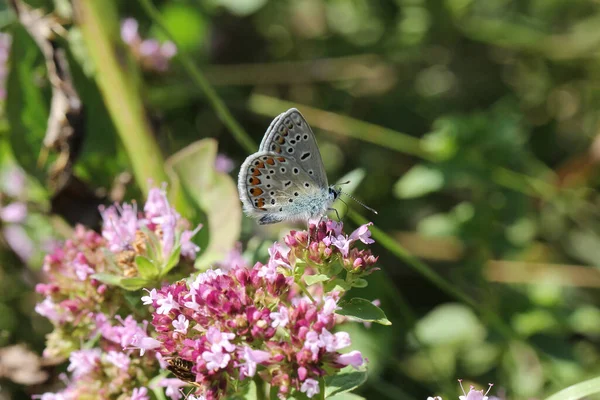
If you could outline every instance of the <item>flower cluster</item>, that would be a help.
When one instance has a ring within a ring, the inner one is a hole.
[[[57,393],[46,393],[32,397],[43,400],[73,400],[89,398],[100,399],[106,399],[119,397],[134,400],[149,400],[148,389],[144,386],[135,386],[140,384],[139,377],[145,375],[144,366],[140,359],[124,352],[118,351],[104,351],[98,348],[73,351],[68,359],[70,363],[67,369],[70,373],[71,379],[66,379],[66,388]],[[132,377],[139,378],[134,380]]]
[[[153,188],[141,210],[133,203],[102,208],[103,227],[100,234],[77,226],[72,237],[45,258],[44,271],[49,279],[35,289],[46,298],[36,306],[36,311],[50,320],[55,328],[48,338],[44,356],[69,358],[68,377],[63,391],[37,396],[43,400],[68,400],[82,398],[110,398],[148,400],[150,390],[163,390],[173,400],[181,399],[183,385],[192,384],[198,389],[188,399],[211,400],[245,392],[253,380],[270,384],[281,399],[300,394],[312,398],[321,392],[324,379],[337,374],[346,367],[360,368],[366,363],[360,351],[349,351],[350,335],[339,328],[349,318],[338,315],[343,295],[364,276],[374,271],[377,258],[360,245],[373,243],[367,224],[348,235],[343,234],[341,224],[329,221],[311,225],[308,231],[291,232],[282,243],[275,243],[269,250],[269,261],[250,266],[242,256],[239,244],[214,268],[176,282],[168,272],[176,264],[178,276],[189,276],[199,249],[191,240],[200,227],[191,230],[188,223],[170,206],[163,189]],[[129,315],[137,300],[124,290],[137,290],[144,285],[148,288],[140,300],[149,310],[137,308],[134,315]],[[154,379],[161,370],[170,370],[175,377]]]
[[[459,379],[460,386],[463,393],[463,395],[459,396],[459,400],[490,400],[495,399],[500,400],[495,397],[488,397],[487,395],[491,389],[493,385],[490,383],[488,388],[486,392],[482,390],[475,390],[475,387],[472,385],[470,385],[469,392],[466,394],[462,385],[462,381],[463,380]],[[444,400],[439,395],[434,397],[428,397],[427,400]]]
[[[155,188],[150,190],[143,212],[138,212],[135,205],[115,205],[101,211],[104,223],[101,235],[81,226],[75,228],[73,237],[45,257],[43,269],[47,277],[47,283],[37,284],[36,291],[45,296],[44,300],[35,306],[36,311],[50,320],[57,329],[49,335],[45,355],[50,357],[65,356],[82,342],[90,338],[97,326],[98,315],[106,315],[110,320],[125,302],[122,291],[101,281],[98,277],[109,273],[124,277],[134,277],[139,274],[134,260],[136,255],[144,255],[152,247],[159,247],[154,253],[157,257],[169,258],[175,247],[180,248],[180,254],[192,261],[199,249],[191,240],[196,231],[186,230],[188,223],[169,206],[164,190]]]
[[[259,263],[250,269],[234,268],[227,273],[215,269],[198,275],[192,282],[181,281],[158,290],[152,289],[143,299],[145,304],[152,305],[155,310],[152,321],[161,344],[160,351],[163,356],[188,361],[194,382],[202,386],[203,395],[208,399],[219,399],[222,395],[234,393],[236,381],[253,377],[261,365],[260,377],[277,387],[283,399],[293,390],[298,390],[310,397],[319,392],[318,379],[347,365],[362,366],[362,355],[356,351],[341,355],[338,351],[350,345],[349,335],[344,332],[332,333],[335,326],[336,295],[315,302],[303,297],[293,297],[293,279],[277,272],[273,275],[264,273],[265,267]]]
[[[127,44],[136,58],[141,64],[143,68],[153,71],[163,72],[168,69],[170,59],[176,55],[177,49],[174,43],[167,41],[161,44],[157,40],[151,39],[142,40],[138,31],[138,22],[132,18],[126,18],[121,25],[121,37],[123,42]]]
[[[378,258],[372,255],[369,249],[358,249],[354,244],[359,241],[365,244],[370,244],[374,242],[370,237],[369,227],[371,223],[361,226],[349,235],[342,234],[343,224],[332,220],[315,225],[311,224],[309,231],[292,231],[283,239],[290,249],[285,257],[293,268],[299,260],[321,273],[335,276],[336,260],[340,261],[348,276],[345,281],[350,283],[354,280],[378,270],[375,266]]]
[[[141,213],[135,204],[114,205],[107,208],[100,208],[103,220],[102,235],[106,240],[108,249],[116,255],[116,261],[126,277],[132,277],[137,275],[135,257],[139,255],[146,255],[151,249],[157,261],[167,261],[175,250],[179,249],[181,256],[193,261],[200,248],[191,240],[201,227],[201,224],[193,230],[189,230],[189,222],[181,217],[170,205],[164,189],[152,188],[149,192],[147,200]]]

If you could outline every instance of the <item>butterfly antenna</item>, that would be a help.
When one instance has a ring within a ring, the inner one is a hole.
[[[339,192],[347,196],[368,210],[374,213],[374,214],[378,214],[378,212],[372,208],[370,207],[369,207],[351,195],[345,192],[341,191]]]

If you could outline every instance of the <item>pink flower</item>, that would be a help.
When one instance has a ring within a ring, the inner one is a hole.
[[[285,328],[288,323],[289,323],[289,314],[287,308],[282,305],[280,305],[279,310],[279,312],[271,312],[270,315],[269,315],[272,321],[271,326],[274,328],[280,327]]]
[[[156,301],[158,298],[156,289],[152,289],[150,292],[149,290],[144,288],[143,290],[147,291],[150,294],[147,296],[143,296],[141,299],[144,305],[152,305],[154,301]]]
[[[27,207],[25,203],[19,202],[14,202],[4,207],[0,208],[0,219],[7,223],[20,223],[24,221],[27,215]]]
[[[178,320],[174,320],[172,324],[175,329],[175,332],[179,332],[183,334],[186,334],[189,326],[189,320],[182,314],[180,314],[177,319]]]
[[[349,251],[349,248],[353,241],[349,239],[343,235],[333,236],[330,238],[326,238],[322,241],[327,245],[332,245],[338,248],[343,256],[346,257]]]
[[[333,352],[349,346],[351,345],[351,342],[349,334],[345,332],[338,332],[334,335],[325,329],[323,329],[319,337],[323,347],[329,352]]]
[[[316,394],[320,393],[318,381],[314,380],[316,379],[309,378],[304,381],[301,386],[301,392],[306,393],[307,397],[311,398]]]
[[[345,366],[350,365],[355,368],[358,368],[364,365],[364,359],[360,351],[355,350],[348,353],[342,354],[336,358],[336,362]]]
[[[86,280],[88,276],[95,273],[95,270],[89,266],[85,258],[84,254],[79,252],[73,261],[73,268],[76,275],[78,279],[82,281]]]
[[[219,352],[223,350],[223,349],[228,352],[232,352],[235,348],[235,346],[229,342],[231,340],[235,338],[235,334],[231,333],[226,333],[220,332],[216,327],[210,327],[206,334],[207,341],[212,344],[211,348],[213,352]]]
[[[138,32],[138,23],[135,19],[131,18],[127,18],[122,22],[121,27],[121,37],[124,42],[129,45],[133,45],[135,43],[141,41]]]
[[[351,233],[350,238],[350,239],[354,241],[359,240],[362,242],[366,244],[370,244],[374,243],[374,240],[370,238],[371,234],[370,230],[367,228],[372,225],[372,222],[370,222],[366,224],[361,226],[353,232]]]
[[[228,174],[229,173],[233,170],[235,166],[233,161],[228,157],[222,153],[218,153],[215,159],[215,165],[214,163],[215,169],[216,171]]]
[[[484,390],[475,390],[474,386],[472,384],[468,393],[465,393],[464,389],[462,385],[462,379],[459,379],[459,383],[462,391],[463,392],[463,396],[459,396],[459,400],[488,400],[488,396],[487,395],[491,389],[493,385],[493,384],[490,383],[488,389],[484,394]]]
[[[141,336],[135,335],[131,343],[131,347],[135,349],[140,349],[140,356],[143,356],[146,350],[150,350],[160,348],[162,343],[157,340],[147,336]]]
[[[58,312],[58,306],[50,299],[52,298],[46,297],[42,302],[37,304],[34,309],[38,314],[49,319],[52,323],[58,323],[64,321],[64,316]]]
[[[145,387],[141,387],[139,388],[134,388],[131,396],[130,400],[148,400],[150,399],[148,395],[148,389]]]
[[[222,353],[219,349],[219,351],[214,351],[212,352],[206,351],[202,353],[202,357],[205,362],[206,360],[206,367],[209,371],[212,370],[216,370],[225,368],[231,359],[230,355],[226,353]]]
[[[183,396],[180,390],[183,387],[187,385],[187,384],[179,379],[169,378],[163,378],[157,385],[161,387],[165,387],[165,395],[170,397],[173,400],[180,400]],[[187,399],[189,400],[189,396]]]
[[[135,233],[138,227],[137,207],[127,204],[120,205],[116,204],[107,208],[100,207],[100,211],[103,221],[102,236],[107,240],[110,251],[119,252],[124,250],[130,246],[135,237]]]
[[[192,231],[188,230],[184,231],[181,235],[180,241],[181,249],[181,255],[188,258],[193,259],[196,257],[197,252],[201,251],[199,246],[198,246],[191,240],[202,227],[202,224],[200,224]]]
[[[69,358],[70,364],[67,369],[69,371],[73,373],[73,377],[77,378],[88,374],[97,366],[100,360],[100,349],[89,349],[85,350],[81,350],[72,352]]]
[[[304,348],[309,349],[313,355],[313,359],[316,359],[317,356],[321,347],[324,347],[324,343],[321,340],[318,333],[314,331],[311,331],[306,334],[306,339],[304,343]]]
[[[173,309],[177,310],[179,309],[179,305],[174,299],[172,293],[169,293],[166,298],[160,298],[156,301],[159,306],[158,310],[157,308],[157,313],[160,314],[167,314],[173,310]]]
[[[130,364],[130,360],[129,356],[124,353],[115,351],[109,351],[106,357],[106,360],[114,365],[118,368],[124,371],[128,370]]]
[[[35,251],[35,245],[25,230],[21,225],[10,225],[3,227],[2,232],[5,239],[9,246],[17,255],[20,259],[27,263],[31,258]]]
[[[258,350],[252,350],[249,346],[244,346],[240,351],[240,357],[246,362],[240,364],[240,375],[249,377],[253,377],[256,373],[257,365],[264,362],[269,360],[271,358],[271,354],[269,352]]]

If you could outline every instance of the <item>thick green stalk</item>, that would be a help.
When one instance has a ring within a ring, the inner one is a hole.
[[[219,118],[232,134],[237,142],[249,153],[257,151],[257,146],[248,134],[232,115],[228,108],[218,95],[215,90],[210,84],[204,75],[187,54],[179,51],[176,57],[184,68],[193,81],[206,96],[213,109]],[[139,0],[142,7],[155,24],[159,27],[170,40],[177,45],[177,42],[172,34],[163,22],[160,13],[153,4],[151,0]]]
[[[370,229],[373,237],[378,243],[420,274],[445,293],[471,307],[475,310],[500,333],[507,339],[519,340],[518,336],[498,315],[482,306],[482,305],[458,287],[447,281],[426,264],[407,251],[393,239],[374,225]],[[360,225],[366,224],[368,221],[357,213],[351,210],[349,210],[349,217],[356,223]]]
[[[163,156],[153,136],[136,83],[138,76],[128,69],[128,58],[125,49],[120,48],[118,18],[114,0],[73,0],[77,26],[81,31],[86,50],[93,62],[95,70],[94,76],[118,133],[128,155],[134,175],[138,184],[144,192],[148,191],[152,181],[156,184],[167,180],[164,168]]]

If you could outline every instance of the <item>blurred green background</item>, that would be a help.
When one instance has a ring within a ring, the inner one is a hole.
[[[368,399],[423,399],[435,393],[451,399],[458,395],[457,377],[482,387],[495,382],[492,394],[507,399],[542,398],[571,385],[600,375],[600,206],[598,165],[600,158],[600,2],[592,0],[138,0],[0,0],[0,26],[7,43],[0,45],[0,152],[2,173],[14,172],[17,165],[28,175],[19,194],[6,189],[12,178],[2,178],[0,212],[17,201],[28,205],[27,218],[16,222],[6,218],[0,222],[0,349],[22,342],[40,355],[49,326],[32,312],[43,253],[54,239],[63,239],[75,222],[98,228],[97,205],[141,196],[147,183],[136,162],[135,131],[151,132],[165,158],[201,138],[217,139],[219,158],[235,181],[243,159],[257,147],[272,118],[291,107],[297,107],[313,127],[331,183],[351,173],[353,194],[380,213],[375,216],[349,202],[381,231],[373,248],[382,268],[357,295],[380,302],[393,326],[352,327],[354,342],[370,359],[369,381],[357,392]],[[83,105],[73,114],[51,117],[52,75],[30,27],[50,27],[51,50],[60,49],[69,71],[67,75]],[[282,225],[259,229],[254,221],[243,219],[241,237],[248,258],[290,228]],[[135,18],[139,37],[174,42],[178,55],[122,41],[119,24],[127,18]],[[20,398],[41,388],[17,381],[0,367],[0,399]],[[66,119],[74,134],[50,141],[49,116],[53,124]],[[210,220],[225,204],[219,199],[204,206],[201,218]],[[15,226],[29,247],[15,252]],[[22,16],[37,15],[27,30]],[[359,220],[346,216],[347,232]],[[113,48],[115,65],[103,50]],[[142,113],[141,123],[135,121],[135,111]]]

